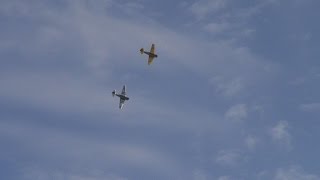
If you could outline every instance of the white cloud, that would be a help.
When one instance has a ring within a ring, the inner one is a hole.
[[[306,104],[302,104],[301,103],[300,108],[302,111],[313,112],[320,112],[320,103],[310,103]]]
[[[289,132],[289,123],[286,121],[282,121],[284,120],[280,121],[272,128],[271,128],[270,132],[272,139],[276,142],[289,148],[291,145],[291,136]]]
[[[300,77],[296,78],[288,83],[291,85],[295,85],[295,86],[304,84],[306,82],[306,78],[304,77]]]
[[[251,136],[247,136],[245,139],[245,143],[248,149],[252,150],[256,148],[257,144],[259,143],[259,139],[257,137]]]
[[[230,24],[228,23],[210,23],[204,26],[204,30],[206,30],[206,31],[211,33],[214,34],[222,33],[230,28]]]
[[[248,112],[246,104],[239,104],[232,106],[225,114],[225,118],[233,120],[241,120],[246,118],[247,116],[247,110]]]
[[[69,171],[85,169],[89,171],[89,178],[91,175],[91,171],[99,170],[102,167],[137,167],[162,174],[165,173],[179,172],[179,165],[170,155],[150,147],[142,143],[134,143],[127,141],[106,137],[100,138],[83,134],[82,132],[78,133],[56,129],[43,127],[39,127],[25,123],[1,122],[0,135],[8,138],[12,142],[16,144],[24,150],[22,155],[29,155],[30,158],[38,158],[42,160],[30,164],[36,166],[39,164],[46,165],[50,164],[55,165],[64,170],[74,166],[77,168],[73,169]],[[49,175],[45,172],[40,174],[45,177]],[[30,171],[29,175],[33,175],[34,171]],[[78,176],[77,172],[74,176]],[[37,168],[35,173],[38,173]]]
[[[110,103],[106,103],[107,101],[111,101],[112,99],[109,93],[112,91],[106,92],[103,87],[96,84],[86,77],[80,76],[76,76],[71,73],[63,72],[58,73],[46,72],[24,72],[20,71],[19,73],[10,73],[12,72],[2,73],[0,79],[4,87],[0,91],[0,96],[5,97],[10,99],[32,107],[43,108],[58,112],[67,112],[71,113],[86,112],[106,112],[106,109],[113,109]]]
[[[22,172],[21,179],[30,180],[127,180],[129,179],[114,174],[112,173],[107,173],[101,170],[95,170],[88,172],[87,173],[88,169],[78,173],[69,171],[67,172],[65,171],[51,170],[38,167],[27,167],[21,170]]]
[[[209,82],[215,87],[217,93],[224,95],[226,97],[231,97],[236,95],[242,91],[245,87],[245,85],[244,80],[243,80],[240,78],[236,78],[229,80],[226,79],[220,76],[216,76],[216,77],[211,78]]]
[[[282,168],[278,169],[275,175],[274,180],[320,180],[320,177],[316,175],[312,174],[309,174],[305,172],[300,168],[295,166],[290,167],[285,169]]]
[[[28,5],[28,3],[24,1],[12,0],[13,1],[8,0],[4,0],[0,2],[0,14],[7,16],[28,16],[32,14],[32,12]],[[39,6],[43,5],[38,3],[33,3],[34,5],[33,9],[39,9]],[[34,0],[33,2],[35,2]]]
[[[137,11],[140,11],[145,10],[144,4],[140,2],[141,3],[131,2],[127,2],[127,3],[123,5],[119,5],[122,7],[120,8],[125,8],[125,11],[129,14],[136,14]]]
[[[204,0],[200,1],[197,1],[191,5],[190,10],[198,19],[202,19],[206,17],[209,14],[220,10],[224,8],[227,2],[227,0]]]
[[[217,179],[220,180],[231,180],[233,179],[229,176],[221,176]]]
[[[296,6],[307,5],[313,5],[314,2],[316,2],[316,0],[296,0],[292,1],[294,2]],[[275,1],[282,1],[280,0],[272,0]]]
[[[193,172],[193,180],[208,180],[209,178],[206,172],[200,169],[195,169]]]
[[[241,151],[235,150],[221,150],[218,154],[215,160],[215,162],[221,165],[226,166],[234,166],[239,164],[240,162],[244,160],[244,157],[242,157],[242,153],[239,152]]]
[[[266,170],[261,170],[263,171],[258,172],[255,176],[257,180],[267,180],[272,179],[273,175],[273,174]]]

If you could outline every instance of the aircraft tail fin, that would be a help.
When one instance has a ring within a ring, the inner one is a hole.
[[[144,53],[144,49],[142,47],[140,50],[141,55],[142,54]]]
[[[112,93],[113,98],[116,93],[116,90],[115,90],[113,91],[112,92]]]

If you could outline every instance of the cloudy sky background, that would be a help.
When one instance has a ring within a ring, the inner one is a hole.
[[[0,0],[0,140],[1,144],[0,163],[0,179],[25,180],[128,180],[163,179],[200,180],[319,180],[320,146],[319,142],[320,88],[319,37],[320,26],[318,22],[320,3],[316,0],[189,0],[185,1],[119,0],[29,0]],[[119,100],[110,96],[113,89],[121,90],[123,84],[127,85],[129,100],[122,110],[118,109]],[[148,49],[153,42],[159,55],[151,66],[147,66],[147,57],[138,53],[141,47]]]

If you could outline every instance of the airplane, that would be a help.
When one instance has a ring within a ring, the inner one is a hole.
[[[153,61],[153,59],[158,57],[157,53],[156,55],[155,52],[155,46],[153,43],[151,46],[150,52],[144,51],[144,48],[141,48],[140,50],[141,54],[145,53],[146,54],[149,56],[148,59],[148,65],[150,65]]]
[[[126,96],[126,87],[124,84],[121,94],[117,94],[115,89],[113,92],[112,90],[112,96],[114,97],[115,95],[119,97],[120,98],[119,109],[122,109],[125,101],[130,99],[129,98],[129,97]]]

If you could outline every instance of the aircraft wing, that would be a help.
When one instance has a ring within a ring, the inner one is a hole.
[[[155,54],[155,46],[156,45],[152,44],[150,51],[152,54]]]
[[[119,108],[122,109],[124,104],[125,100],[120,98]]]
[[[122,95],[126,95],[126,86],[124,85],[121,93]]]
[[[153,61],[154,57],[149,56],[148,61],[148,65],[150,65]]]

